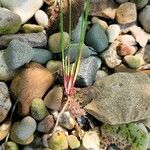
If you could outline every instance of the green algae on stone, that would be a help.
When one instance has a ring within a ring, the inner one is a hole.
[[[8,141],[5,146],[5,150],[19,150],[19,149],[18,145],[14,142],[10,141]]]
[[[31,116],[36,120],[41,120],[48,115],[48,110],[46,108],[44,103],[42,99],[38,98],[36,99],[34,99],[31,104]]]
[[[109,141],[113,143],[115,143],[116,146],[121,149],[130,148],[133,150],[146,150],[148,148],[148,144],[150,139],[149,134],[146,129],[144,125],[142,124],[130,123],[128,124],[114,125],[104,124],[101,128],[102,137],[106,138]]]

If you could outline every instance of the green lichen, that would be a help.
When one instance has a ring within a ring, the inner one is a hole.
[[[143,124],[142,123],[142,128],[139,124],[133,123],[129,123],[131,124],[112,125],[108,125],[108,124],[103,125],[101,129],[102,135],[103,137],[107,138],[110,142],[111,143],[115,144],[118,148],[123,149],[130,148],[132,150],[146,150],[148,146],[149,140],[149,136],[147,131]]]

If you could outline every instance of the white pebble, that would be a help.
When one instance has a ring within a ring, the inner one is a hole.
[[[35,14],[35,19],[39,25],[44,26],[44,27],[48,26],[48,18],[47,14],[43,11],[42,10],[38,10]]]

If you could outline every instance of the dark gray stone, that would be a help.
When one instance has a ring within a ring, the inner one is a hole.
[[[70,45],[70,58],[71,62],[75,62],[76,59],[78,55],[79,44],[78,43],[74,43]],[[83,46],[82,57],[84,59],[90,57],[92,55],[97,55],[97,54],[92,47],[88,47],[85,45]],[[69,49],[67,49],[65,53],[66,56],[69,51]]]
[[[46,47],[47,43],[47,38],[46,34],[45,34],[42,32],[38,33],[25,33],[13,34],[0,36],[0,49],[5,48],[6,48],[11,40],[16,39],[20,41],[24,42],[28,44],[32,47],[36,47],[41,48]]]
[[[5,55],[5,59],[7,64],[10,69],[14,69],[14,70],[22,66],[27,63],[28,63],[32,60],[33,56],[33,52],[34,54],[32,47],[31,47],[27,44],[23,42],[16,40],[12,40],[9,44],[6,50]]]
[[[104,27],[102,27],[97,23],[95,23],[87,33],[85,39],[87,45],[92,47],[96,50],[95,51],[100,53],[105,50],[108,46],[108,38],[103,28]]]
[[[33,48],[34,53],[33,56],[32,61],[33,61],[37,62],[41,64],[45,64],[47,62],[51,59],[52,59],[52,54],[49,50],[36,48]]]
[[[98,70],[101,66],[101,62],[100,58],[92,56],[91,57],[84,59],[81,61],[80,67],[77,77],[76,83],[77,85],[82,87],[85,86],[89,86],[93,84],[95,80],[96,76],[97,69]]]

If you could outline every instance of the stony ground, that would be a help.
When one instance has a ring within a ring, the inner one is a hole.
[[[90,0],[90,10],[88,20],[89,22],[85,38],[80,69],[77,77],[75,89],[68,106],[60,118],[58,127],[55,133],[51,135],[58,115],[66,101],[61,72],[62,65],[61,58],[59,23],[59,9],[54,0],[0,0],[0,101],[0,150],[64,150],[68,149],[91,150],[146,150],[150,148],[150,136],[149,132],[150,124],[150,51],[150,0]],[[71,63],[74,63],[77,55],[81,31],[82,12],[84,0],[76,0],[72,1],[72,33],[71,38],[68,33],[68,0],[63,0],[64,14],[64,39],[65,55],[67,55],[69,43],[71,39],[70,49],[71,57]]]

